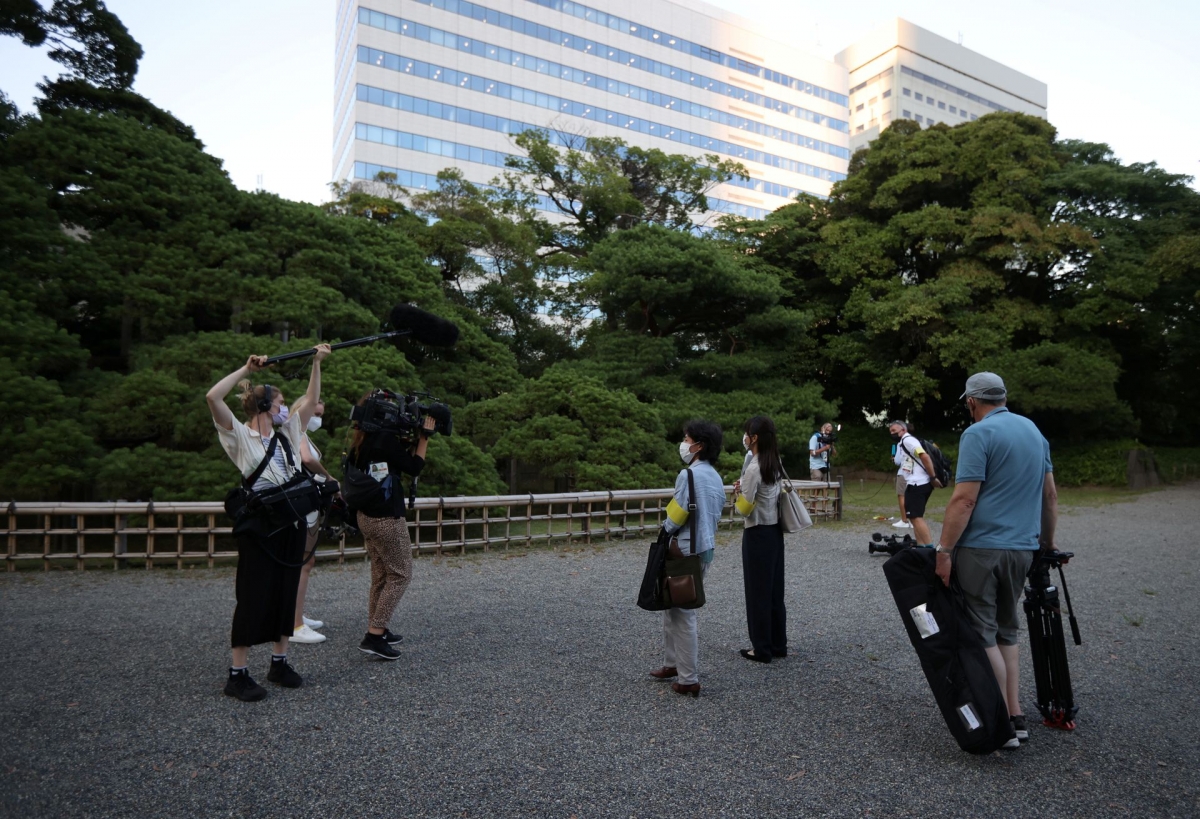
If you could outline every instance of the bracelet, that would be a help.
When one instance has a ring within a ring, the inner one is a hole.
[[[946,548],[939,544],[936,547],[935,551],[939,554],[945,554],[949,555],[954,551],[953,547]]]

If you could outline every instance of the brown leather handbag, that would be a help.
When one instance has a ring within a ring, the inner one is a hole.
[[[689,494],[688,510],[689,514],[689,529],[692,554],[685,556],[679,546],[677,538],[672,537],[663,571],[663,596],[673,608],[693,609],[702,607],[706,603],[703,584],[703,563],[701,558],[695,551],[697,543],[696,520],[697,507],[695,499],[694,477],[689,467],[687,471]]]

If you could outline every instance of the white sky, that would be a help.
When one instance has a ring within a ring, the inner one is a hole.
[[[1125,162],[1157,162],[1171,172],[1200,176],[1200,108],[1194,96],[1200,84],[1200,4],[1194,0],[1009,0],[987,3],[940,0],[856,0],[852,3],[802,2],[795,0],[708,0],[715,5],[791,34],[782,38],[827,58],[896,15],[955,41],[961,32],[964,46],[1049,84],[1049,118],[1063,137],[1107,142]],[[208,0],[201,4],[175,0],[107,0],[145,50],[135,89],[195,128],[211,153],[222,158],[234,182],[246,190],[261,187],[292,199],[320,202],[327,198],[331,161],[335,0]],[[0,38],[0,87],[23,110],[31,109],[38,79],[59,74],[58,66],[12,37]]]

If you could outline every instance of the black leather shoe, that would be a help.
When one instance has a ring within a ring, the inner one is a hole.
[[[744,649],[739,652],[742,657],[755,662],[764,663],[771,663],[771,657],[760,657],[754,653],[753,649],[748,650]]]

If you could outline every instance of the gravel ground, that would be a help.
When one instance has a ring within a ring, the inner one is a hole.
[[[294,692],[266,684],[267,646],[252,650],[251,670],[271,691],[266,702],[243,704],[222,695],[233,594],[232,570],[27,573],[0,576],[0,691],[0,816],[625,817],[744,816],[1197,816],[1200,806],[1196,553],[1189,529],[1200,503],[1200,484],[1141,495],[1131,502],[1065,513],[1059,545],[1080,555],[1066,570],[1085,644],[1069,648],[1080,726],[1070,734],[1031,724],[1031,740],[1020,751],[975,758],[958,750],[934,705],[875,558],[865,551],[869,527],[833,523],[789,538],[787,553],[791,656],[769,665],[746,663],[736,652],[747,645],[738,539],[719,547],[700,620],[702,698],[680,698],[645,673],[661,663],[661,617],[633,607],[647,545],[640,541],[560,551],[421,558],[392,628],[406,636],[400,662],[371,661],[355,649],[365,626],[366,565],[320,566],[311,581],[310,612],[328,622],[326,644],[292,647],[291,659],[306,681]],[[1026,711],[1034,710],[1032,674],[1026,653],[1022,689]]]

